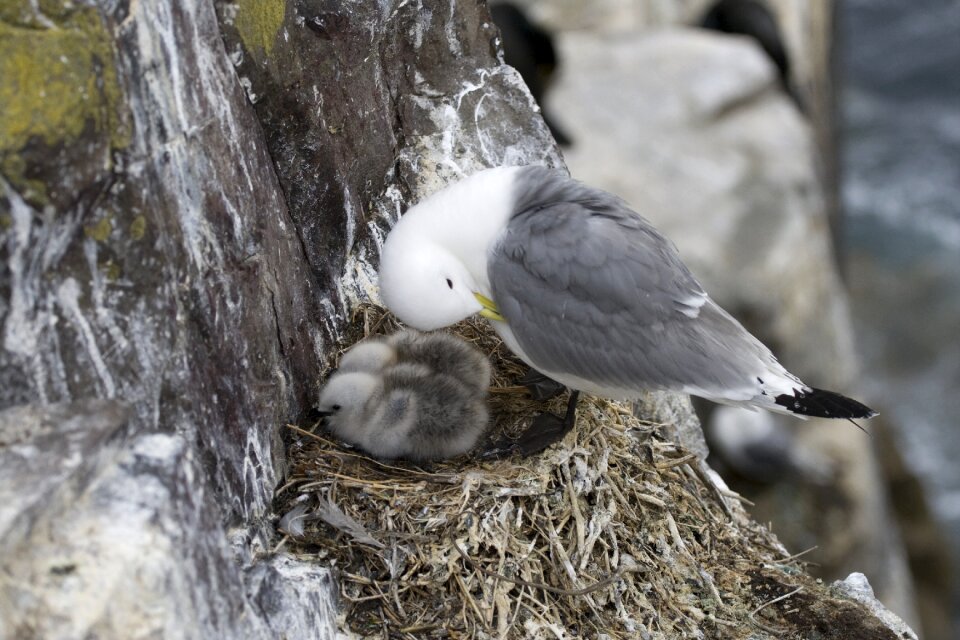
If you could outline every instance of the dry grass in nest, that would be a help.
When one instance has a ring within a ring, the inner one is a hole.
[[[704,482],[695,458],[662,437],[659,426],[636,418],[627,405],[587,396],[580,401],[577,427],[561,444],[528,459],[483,462],[467,457],[423,467],[401,462],[380,462],[295,426],[291,474],[277,495],[276,512],[290,515],[280,524],[290,533],[283,543],[289,550],[335,567],[339,572],[346,627],[364,637],[589,638],[695,637],[744,638],[759,631],[746,617],[762,602],[749,590],[760,561],[783,559],[773,538],[734,508],[732,517],[711,483]],[[461,323],[453,330],[491,357],[495,370],[490,408],[498,429],[516,433],[542,410],[562,411],[564,396],[545,406],[533,403],[515,381],[526,372],[482,321]],[[364,306],[355,321],[356,338],[397,330],[397,322],[373,306]]]

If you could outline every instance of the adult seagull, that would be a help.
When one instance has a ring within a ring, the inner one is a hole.
[[[489,319],[507,346],[530,366],[573,390],[566,418],[558,429],[547,422],[535,423],[531,429],[555,430],[558,437],[572,426],[578,391],[616,399],[634,399],[644,390],[675,390],[718,402],[803,416],[851,419],[872,417],[876,413],[863,404],[836,393],[811,387],[786,370],[765,346],[710,298],[680,259],[676,247],[621,199],[542,166],[488,168],[445,188],[409,209],[389,234],[382,249],[379,280],[382,301],[403,322],[422,331],[447,326],[478,313]]]

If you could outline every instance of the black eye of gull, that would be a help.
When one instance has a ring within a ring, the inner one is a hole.
[[[330,408],[334,411],[338,411],[342,408],[341,405],[337,404],[333,404]]]
[[[447,284],[450,289],[453,289],[453,282],[451,279],[447,278],[446,281]]]

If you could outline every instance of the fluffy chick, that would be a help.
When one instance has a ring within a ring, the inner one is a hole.
[[[341,359],[338,372],[380,372],[393,365],[411,363],[424,365],[434,372],[451,376],[469,388],[486,391],[490,384],[491,366],[483,355],[463,340],[444,332],[423,333],[412,330],[404,330],[387,337],[373,337],[360,342],[345,353]]]
[[[357,371],[337,372],[330,379],[320,395],[319,411],[327,417],[327,428],[342,439],[380,458],[402,458],[418,461],[438,460],[454,457],[470,450],[487,428],[489,418],[485,400],[487,389],[471,389],[452,376],[436,372],[424,365],[415,363],[402,363],[386,367],[380,372]]]

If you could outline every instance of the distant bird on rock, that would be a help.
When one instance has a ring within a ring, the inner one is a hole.
[[[751,482],[769,484],[791,477],[801,477],[805,483],[820,484],[827,483],[835,472],[835,463],[824,454],[796,439],[791,429],[771,413],[744,411],[735,407],[720,406],[714,410],[708,420],[703,423],[705,436],[711,452],[718,460],[711,459],[711,466],[719,462],[718,468],[725,477],[724,470],[729,471]]]
[[[768,6],[758,0],[719,0],[711,5],[700,21],[700,26],[706,29],[730,34],[750,37],[760,46],[777,69],[782,86],[787,93],[803,112],[803,103],[792,85],[790,59],[774,14]]]
[[[544,107],[545,95],[550,85],[559,61],[553,37],[549,31],[533,23],[521,9],[513,4],[505,2],[499,2],[491,5],[490,10],[494,22],[500,30],[505,63],[515,68],[520,74],[534,99],[541,108],[541,115],[559,146],[571,146],[571,141],[568,135],[557,126]]]
[[[319,410],[326,420],[326,426],[335,435],[375,456],[389,459],[400,458],[418,461],[440,460],[458,456],[472,449],[487,429],[489,418],[486,402],[490,376],[490,365],[482,355],[461,340],[447,334],[419,334],[409,331],[384,339],[366,340],[347,352],[342,359],[341,368],[331,376],[320,395]]]

